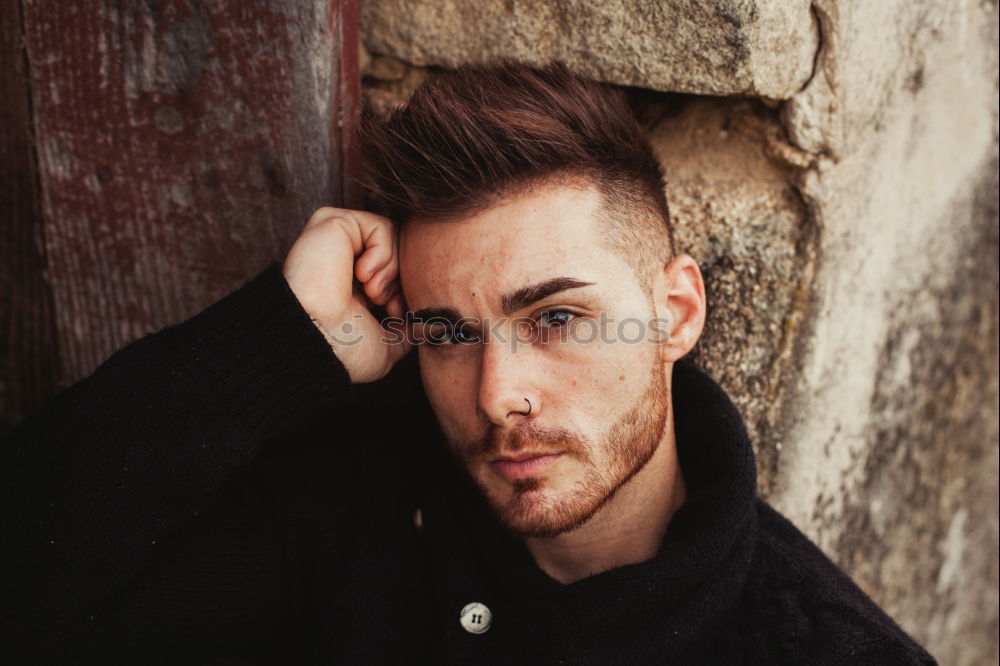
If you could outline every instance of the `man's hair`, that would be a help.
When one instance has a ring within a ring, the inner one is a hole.
[[[598,228],[610,248],[621,253],[647,288],[652,275],[670,261],[675,251],[662,170],[620,89],[573,74],[559,62],[537,69],[505,60],[430,73],[407,103],[382,120],[365,110],[359,135],[365,154],[365,185],[376,199],[376,208],[401,225],[416,219],[451,220],[475,214],[550,183],[594,185],[603,197]]]

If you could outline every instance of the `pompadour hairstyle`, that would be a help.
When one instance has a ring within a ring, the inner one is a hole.
[[[621,253],[636,271],[643,285],[674,256],[675,250],[662,170],[620,89],[576,75],[559,62],[536,69],[506,59],[429,74],[407,103],[382,120],[365,110],[359,136],[364,153],[365,183],[379,211],[402,225],[421,219],[450,220],[471,216],[550,182],[595,185],[602,196],[601,232],[609,248]]]

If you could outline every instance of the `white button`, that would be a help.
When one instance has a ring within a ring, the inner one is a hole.
[[[460,614],[460,623],[465,630],[474,634],[480,634],[484,633],[489,629],[492,618],[492,613],[486,605],[478,602],[472,602],[463,607]]]

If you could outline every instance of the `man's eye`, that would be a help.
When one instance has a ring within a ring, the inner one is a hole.
[[[426,327],[425,341],[433,345],[438,346],[456,344],[468,344],[478,341],[478,337],[473,330],[464,326],[457,327],[449,325],[441,325],[437,325]]]
[[[473,343],[478,341],[478,336],[475,331],[467,327],[463,326],[455,329],[452,336],[452,340],[454,343],[465,344]]]
[[[449,327],[444,325],[427,325],[423,327],[423,340],[428,343],[434,345],[447,343],[449,336]]]
[[[570,312],[561,310],[544,311],[539,317],[539,324],[545,328],[557,328],[565,326],[571,322],[577,316]]]

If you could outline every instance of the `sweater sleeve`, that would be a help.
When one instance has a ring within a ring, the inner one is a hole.
[[[233,539],[254,566],[280,566],[281,558],[254,554],[274,552],[280,536],[259,518],[261,504],[244,491],[245,502],[222,494],[223,487],[249,465],[275,428],[302,410],[313,412],[343,403],[349,393],[349,376],[288,286],[275,261],[253,280],[186,322],[149,335],[115,352],[90,376],[69,387],[15,429],[0,446],[0,633],[5,654],[22,656],[20,663],[64,663],[116,620],[105,617],[119,600],[140,609],[133,587],[148,584],[150,568],[163,566],[164,556],[187,550],[203,559],[215,552],[234,553]],[[253,586],[256,575],[222,582],[228,588]],[[193,522],[180,544],[174,538]]]

